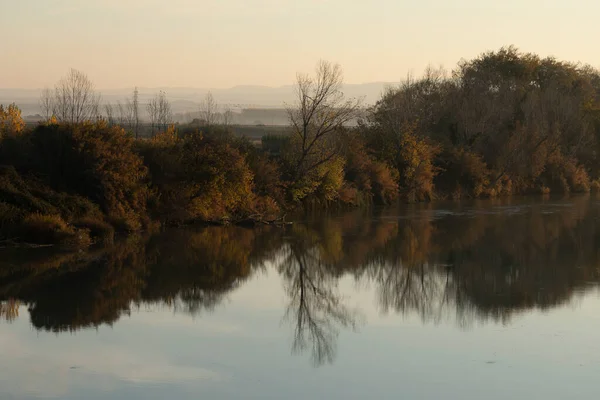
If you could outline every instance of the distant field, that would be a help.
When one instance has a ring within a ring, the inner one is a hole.
[[[256,140],[260,141],[263,136],[268,135],[287,135],[291,133],[290,127],[284,126],[260,125],[235,125],[231,127],[231,128],[236,135],[246,137],[253,141]]]
[[[231,125],[230,128],[236,136],[242,137],[246,137],[253,142],[260,142],[262,137],[266,135],[287,135],[291,133],[290,127],[279,125]],[[140,131],[140,136],[147,138],[151,136],[150,124],[144,123],[146,124],[141,124]],[[40,122],[27,121],[27,126],[33,127]]]

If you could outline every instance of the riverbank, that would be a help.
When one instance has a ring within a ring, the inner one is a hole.
[[[284,135],[263,135],[260,144],[235,135],[225,121],[221,126],[211,117],[186,125],[171,125],[168,99],[163,91],[152,101],[160,102],[163,112],[160,119],[151,119],[151,139],[135,139],[139,122],[117,125],[111,115],[98,116],[99,97],[85,74],[74,70],[58,83],[53,97],[48,93],[48,121],[27,129],[15,104],[0,110],[0,239],[41,245],[58,243],[68,248],[83,248],[100,240],[109,240],[117,232],[147,231],[158,225],[173,226],[194,223],[272,223],[286,213],[305,208],[360,207],[398,202],[414,203],[445,199],[493,198],[524,194],[561,194],[584,193],[600,190],[600,72],[592,67],[539,56],[508,47],[459,63],[450,77],[441,70],[428,69],[420,79],[410,79],[384,93],[377,103],[369,108],[356,99],[346,99],[343,93],[343,75],[340,65],[319,61],[313,76],[299,76],[296,85],[299,101],[288,109],[290,126]],[[62,98],[61,93],[82,93],[79,98]],[[80,87],[68,87],[75,82],[86,83]]]

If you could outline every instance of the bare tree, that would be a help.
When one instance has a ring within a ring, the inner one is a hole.
[[[137,87],[135,87],[134,90],[133,95],[132,108],[133,124],[134,124],[133,128],[136,140],[139,136],[139,92]]]
[[[54,102],[52,90],[48,88],[44,88],[40,96],[40,106],[44,117],[47,122],[51,118],[53,114]]]
[[[149,103],[147,106],[147,110],[150,117],[152,134],[154,133],[154,129],[162,130],[166,130],[169,124],[173,123],[173,117],[170,103],[168,100],[164,91],[160,91]]]
[[[106,103],[104,107],[105,112],[107,121],[110,126],[114,125],[115,124],[114,111],[113,107],[110,103]]]
[[[200,117],[204,122],[206,126],[214,125],[217,123],[218,109],[218,105],[215,100],[211,92],[209,91],[200,105]]]
[[[149,116],[151,127],[151,134],[154,134],[154,130],[157,125],[159,117],[159,113],[158,96],[155,96],[155,97],[151,99],[147,105],[147,112]]]
[[[127,119],[126,110],[122,103],[119,101],[117,101],[118,121],[118,122],[120,126],[124,126],[126,122]]]
[[[54,100],[54,114],[60,122],[79,123],[96,118],[98,115],[100,99],[100,95],[95,92],[93,84],[85,74],[75,69],[71,69],[67,76],[61,79],[55,87]]]
[[[134,133],[135,129],[135,108],[134,104],[133,99],[126,99],[125,108],[125,119],[127,127],[129,131]]]
[[[288,114],[298,145],[298,152],[295,156],[296,169],[295,167],[296,178],[312,171],[316,168],[334,158],[339,152],[339,140],[335,140],[336,134],[347,124],[358,116],[361,102],[356,99],[345,99],[342,90],[343,83],[342,68],[337,64],[332,64],[325,61],[321,61],[317,64],[315,77],[298,73],[296,87],[297,103],[288,109]]]
[[[173,123],[173,118],[171,106],[170,102],[168,100],[164,91],[160,91],[158,98],[158,125],[161,130],[166,130],[169,124]]]
[[[222,114],[222,123],[224,126],[228,126],[232,124],[233,118],[233,112],[229,106],[226,106]]]

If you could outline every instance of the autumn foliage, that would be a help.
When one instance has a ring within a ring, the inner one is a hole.
[[[160,133],[152,139],[139,144],[139,149],[150,171],[151,187],[155,195],[155,210],[158,218],[169,223],[183,223],[197,221],[217,221],[240,220],[250,215],[258,214],[266,218],[273,218],[279,209],[267,192],[270,188],[269,177],[263,177],[258,188],[254,184],[254,174],[249,165],[246,154],[229,138],[222,138],[212,135],[205,135],[201,132],[193,132],[179,136],[173,127],[164,132]],[[269,173],[271,177],[277,177],[276,169],[262,160],[256,160],[257,168],[262,168],[262,172]]]
[[[509,47],[462,62],[449,74],[429,67],[420,79],[410,79],[387,90],[376,104],[367,109],[357,100],[344,98],[341,67],[321,61],[312,75],[298,75],[296,103],[289,108],[290,126],[286,134],[265,136],[260,145],[236,136],[225,125],[172,125],[150,138],[135,139],[122,128],[101,120],[67,123],[51,118],[46,123],[27,129],[17,105],[0,106],[0,219],[0,234],[5,237],[16,236],[15,226],[28,226],[32,231],[87,232],[92,239],[111,236],[113,231],[138,231],[158,221],[167,225],[188,223],[273,222],[290,210],[310,206],[325,207],[391,203],[395,201],[424,202],[436,199],[494,197],[516,194],[574,193],[600,189],[600,72],[591,67],[538,56]]]
[[[50,122],[25,131],[18,135],[7,136],[0,144],[0,164],[7,165],[0,173],[0,211],[0,219],[8,221],[2,235],[23,238],[28,237],[34,244],[53,239],[43,231],[52,231],[70,233],[85,232],[104,237],[112,235],[113,229],[131,231],[142,229],[149,224],[147,209],[149,191],[147,185],[147,170],[138,154],[133,151],[133,140],[119,127],[108,127],[104,122],[70,125]],[[19,232],[15,232],[14,226],[19,224],[25,227]],[[36,236],[35,231],[43,233]],[[33,234],[26,235],[27,230]]]
[[[408,79],[400,85],[387,91],[371,110],[361,129],[366,136],[368,145],[377,158],[398,169],[400,193],[408,200],[417,201],[431,198],[490,197],[513,194],[587,192],[599,175],[597,154],[600,144],[600,72],[591,67],[521,52],[512,46],[493,52],[487,52],[472,60],[462,61],[452,73],[429,68],[420,79]]]
[[[25,127],[25,123],[21,116],[21,110],[14,104],[9,104],[6,108],[0,104],[0,141],[4,137],[21,133]]]

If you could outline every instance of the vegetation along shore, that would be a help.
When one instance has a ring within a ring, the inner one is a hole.
[[[116,232],[133,232],[158,226],[194,223],[281,223],[286,213],[299,208],[388,204],[395,201],[421,202],[441,198],[455,199],[504,196],[516,194],[585,192],[599,188],[600,110],[600,71],[589,66],[545,58],[509,47],[461,62],[450,72],[429,67],[419,79],[410,77],[396,87],[390,87],[375,105],[367,106],[358,99],[347,99],[342,92],[342,72],[340,66],[320,61],[313,75],[299,75],[296,82],[297,100],[288,107],[290,126],[267,136],[258,144],[234,134],[227,122],[227,113],[218,113],[209,97],[203,106],[203,118],[188,124],[172,124],[169,102],[162,92],[146,105],[138,104],[136,92],[129,103],[127,124],[113,118],[110,105],[100,106],[100,99],[88,77],[74,69],[51,90],[43,92],[41,102],[47,120],[33,127],[26,126],[16,105],[0,106],[0,245],[55,245],[70,249],[83,249],[100,240],[111,240]],[[139,107],[145,107],[150,116],[151,138],[139,136]]]

